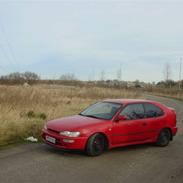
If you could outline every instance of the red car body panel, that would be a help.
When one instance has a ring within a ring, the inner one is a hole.
[[[111,120],[107,120],[92,118],[84,116],[78,115],[67,117],[50,121],[46,124],[47,128],[42,130],[43,131],[42,135],[43,139],[47,144],[60,148],[64,149],[68,149],[85,150],[86,145],[88,140],[93,134],[98,133],[102,133],[107,138],[108,142],[108,148],[110,149],[116,147],[129,145],[136,144],[140,144],[149,142],[152,143],[157,141],[158,136],[160,132],[163,128],[168,128],[171,130],[172,136],[176,135],[177,131],[176,122],[176,114],[174,110],[154,101],[145,100],[123,99],[114,99],[110,100],[105,100],[105,102],[119,103],[123,105],[123,109],[130,104],[134,104],[141,103],[139,104],[149,103],[154,105],[158,107],[162,110],[164,114],[159,117],[147,118],[135,120],[120,121],[116,122],[117,117],[121,111],[120,109],[116,114]],[[58,134],[62,131],[79,131],[81,135],[78,137],[68,137]],[[54,144],[46,140],[46,136],[54,137],[56,141]],[[69,140],[73,140],[73,143],[64,142],[64,139]]]

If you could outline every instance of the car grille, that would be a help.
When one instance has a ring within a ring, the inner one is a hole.
[[[59,131],[58,131],[48,128],[48,131],[50,131],[54,133],[59,134]]]

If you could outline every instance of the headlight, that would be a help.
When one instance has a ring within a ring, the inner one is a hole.
[[[64,132],[60,132],[60,136],[61,135],[69,137],[78,137],[80,134],[80,132],[74,132],[66,131],[62,131]]]

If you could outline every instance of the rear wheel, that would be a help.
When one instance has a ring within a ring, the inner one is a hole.
[[[89,138],[86,148],[86,153],[90,156],[97,156],[101,154],[102,154],[105,149],[106,145],[106,141],[105,137],[101,134],[99,133],[97,133],[93,135]]]
[[[169,129],[163,129],[160,133],[158,139],[156,143],[158,146],[163,147],[168,145],[171,139],[171,133]]]

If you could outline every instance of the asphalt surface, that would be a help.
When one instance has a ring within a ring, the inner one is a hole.
[[[0,151],[0,183],[57,183],[109,183],[177,183],[183,183],[183,126],[182,128],[183,120],[183,102],[178,101],[171,99],[149,96],[146,97],[163,103],[176,109],[178,118],[178,123],[179,131],[173,142],[171,142],[169,146],[163,148],[150,145],[139,145],[114,149],[106,152],[102,155],[97,157],[89,157],[77,152],[71,153],[58,150],[43,144],[30,144],[22,145],[12,148]]]

